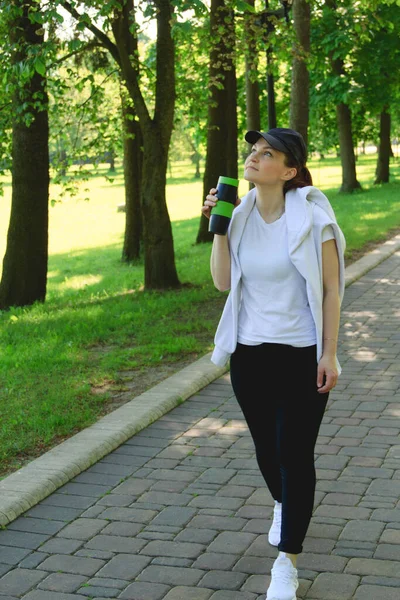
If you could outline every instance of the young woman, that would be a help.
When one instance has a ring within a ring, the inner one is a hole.
[[[267,540],[281,551],[273,564],[266,600],[295,600],[298,583],[296,564],[312,515],[315,490],[314,448],[330,390],[334,387],[341,369],[336,354],[341,302],[344,291],[344,257],[345,241],[329,201],[313,184],[306,165],[306,148],[302,136],[292,129],[274,128],[267,132],[249,131],[244,138],[253,146],[244,166],[244,178],[255,186],[235,207],[227,235],[214,235],[211,259],[211,271],[214,283],[220,291],[230,290],[215,338],[215,347],[211,361],[222,366],[229,360],[232,386],[254,441],[258,465],[275,502],[273,521]],[[216,190],[211,189],[201,210],[207,218],[217,201]]]

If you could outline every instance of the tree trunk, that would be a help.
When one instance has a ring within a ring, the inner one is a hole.
[[[112,26],[119,54],[121,70],[138,116],[143,137],[144,153],[143,161],[142,198],[143,230],[145,268],[145,289],[178,288],[180,284],[175,265],[172,231],[166,201],[166,177],[170,139],[172,134],[175,99],[175,51],[171,30],[173,18],[173,4],[168,0],[155,0],[157,12],[156,88],[154,118],[150,117],[145,101],[141,92],[138,67],[135,61],[137,50],[137,38],[135,32],[134,12],[135,8],[132,0],[128,0],[123,7],[115,9],[115,17]]]
[[[342,169],[342,184],[340,190],[342,192],[351,192],[362,187],[361,186],[356,177],[356,170],[354,148],[352,132],[351,112],[349,106],[342,102],[337,105],[336,110],[339,136],[340,154]]]
[[[216,187],[219,175],[237,178],[238,170],[237,135],[237,120],[236,75],[234,59],[235,40],[234,17],[233,11],[226,4],[225,0],[211,0],[210,33],[211,45],[209,75],[209,82],[210,92],[208,112],[207,152],[203,184],[203,199],[208,193],[210,188]],[[208,232],[209,221],[201,215],[199,230],[197,236],[196,243],[203,243],[213,240],[213,234]],[[218,28],[223,28],[223,35],[217,34]]]
[[[116,172],[115,161],[115,155],[114,150],[110,150],[109,155],[109,173],[114,173]]]
[[[125,216],[126,214],[124,241],[122,255],[122,261],[129,263],[139,260],[142,238],[142,219],[141,198],[143,155],[142,145],[143,145],[140,123],[136,119],[136,114],[134,109],[124,97],[123,92],[121,96],[124,125],[124,162],[125,200]]]
[[[389,112],[389,107],[385,105],[380,115],[380,122],[379,149],[375,182],[376,184],[389,182],[390,172],[390,158],[393,154],[391,144],[391,116]]]
[[[14,104],[13,113],[15,115],[12,133],[12,203],[6,253],[4,257],[2,279],[0,285],[0,309],[6,309],[12,306],[21,306],[30,305],[37,301],[44,302],[46,295],[47,269],[48,263],[48,209],[49,191],[48,102],[45,76],[36,72],[24,86],[15,81],[17,87],[13,100]],[[37,0],[15,0],[14,5],[20,12],[10,27],[11,44],[18,44],[18,49],[12,56],[12,62],[15,66],[25,64],[33,52],[40,56],[43,37],[36,32],[42,25],[29,21],[28,14],[32,11],[37,11]],[[28,103],[32,120],[29,127],[24,121],[21,109],[23,103]]]
[[[292,80],[290,106],[290,127],[300,133],[303,137],[307,146],[308,140],[309,102],[309,73],[307,65],[307,60],[310,50],[310,5],[309,0],[294,0],[292,7],[295,35],[296,33],[296,41],[293,49]]]
[[[247,50],[245,60],[246,92],[246,126],[248,130],[261,130],[260,111],[260,98],[259,100],[260,91],[259,82],[257,78],[258,72],[257,30],[255,28],[253,14],[247,14],[245,25],[245,44]],[[248,4],[254,7],[254,0],[248,0]]]

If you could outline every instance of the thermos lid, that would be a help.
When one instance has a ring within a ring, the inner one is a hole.
[[[239,180],[232,178],[223,176],[219,176],[218,183],[219,184],[223,184],[230,185],[236,187],[238,187],[239,183]]]

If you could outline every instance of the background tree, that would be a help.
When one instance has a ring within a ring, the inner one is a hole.
[[[226,0],[212,0],[210,12],[210,41],[209,82],[208,122],[207,135],[207,153],[203,185],[203,198],[207,195],[210,188],[215,187],[220,175],[236,178],[238,173],[237,132],[237,103],[235,57],[235,24],[232,3]],[[202,215],[196,242],[200,243],[210,241],[213,236],[208,230],[209,221]]]
[[[2,25],[2,31],[9,30],[9,51],[4,58],[10,57],[10,69],[6,70],[5,76],[9,81],[9,85],[12,89],[12,207],[7,239],[7,246],[0,285],[0,310],[15,306],[30,305],[37,301],[44,301],[46,296],[48,253],[49,150],[48,141],[48,98],[46,88],[46,65],[43,23],[44,18],[40,10],[40,4],[35,0],[16,0],[12,3],[0,2]]]
[[[307,145],[308,141],[309,101],[309,74],[307,62],[310,50],[310,27],[311,15],[310,4],[311,0],[293,0],[292,9],[293,26],[296,38],[293,48],[292,75],[290,103],[290,127],[295,130],[301,133]]]
[[[155,99],[153,117],[142,92],[137,47],[137,24],[135,18],[137,7],[133,0],[112,1],[105,5],[96,1],[84,2],[85,8],[97,9],[97,17],[102,17],[105,30],[111,27],[115,42],[102,30],[97,27],[87,13],[79,13],[71,2],[60,0],[61,5],[83,26],[88,28],[110,52],[120,68],[122,78],[132,100],[139,121],[143,139],[142,207],[145,272],[145,288],[150,289],[174,288],[180,286],[175,264],[171,224],[168,213],[165,194],[168,153],[173,124],[175,97],[175,53],[172,26],[174,17],[174,4],[168,0],[155,0],[144,7],[157,21],[157,45]]]

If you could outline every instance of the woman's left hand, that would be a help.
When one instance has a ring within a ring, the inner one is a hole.
[[[336,385],[338,377],[338,370],[337,370],[335,357],[327,356],[323,355],[320,360],[318,364],[317,375],[317,383],[318,393],[326,393],[330,391]]]

